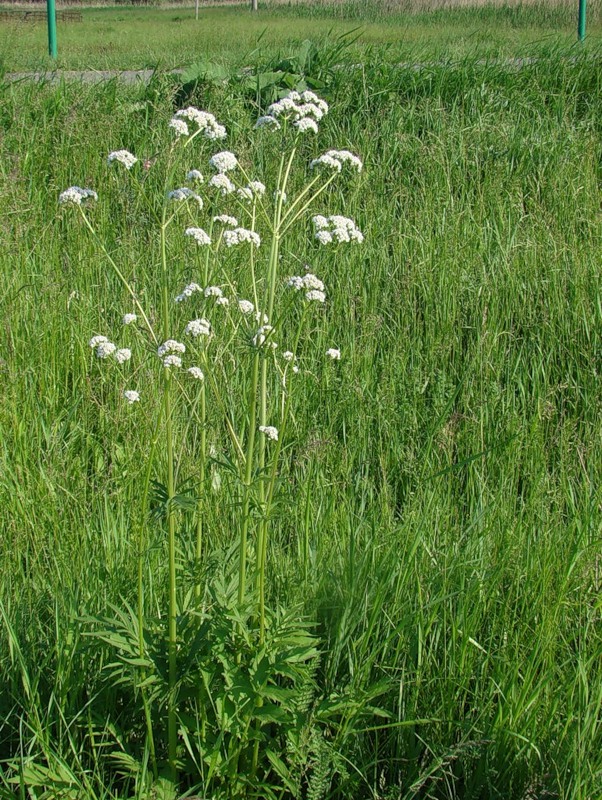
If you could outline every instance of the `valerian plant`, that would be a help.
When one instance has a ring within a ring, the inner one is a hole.
[[[363,162],[348,150],[330,150],[301,165],[304,183],[292,182],[304,137],[317,135],[319,122],[330,111],[325,101],[308,91],[291,93],[271,105],[255,124],[255,136],[273,136],[277,168],[258,179],[254,166],[226,150],[210,153],[228,133],[212,114],[191,107],[177,111],[169,123],[170,145],[150,166],[125,149],[109,153],[108,166],[147,209],[158,230],[160,270],[157,306],[143,297],[117,252],[100,239],[94,221],[93,205],[101,201],[94,190],[72,186],[60,195],[59,203],[74,207],[131,299],[131,309],[123,314],[121,331],[90,332],[89,345],[107,380],[113,380],[124,404],[134,416],[154,395],[161,398],[143,477],[140,506],[133,524],[138,556],[137,603],[94,622],[93,634],[114,647],[118,659],[110,665],[115,682],[132,685],[143,710],[141,733],[155,782],[164,774],[173,793],[185,778],[214,798],[298,796],[322,745],[313,746],[309,707],[319,643],[294,610],[267,606],[267,561],[279,489],[296,385],[316,320],[328,302],[328,291],[313,267],[292,275],[282,273],[282,246],[287,234],[306,224],[318,248],[364,241],[355,221],[336,214],[309,216],[328,187],[344,171],[361,172]],[[206,516],[209,472],[217,461],[236,485],[237,523],[227,550],[210,550]],[[144,565],[153,523],[165,528],[168,568],[167,607],[159,617],[148,609]],[[195,260],[193,279],[174,295],[170,251],[177,240]],[[193,436],[195,473],[180,481],[181,452]],[[148,169],[161,173],[161,196],[148,189]],[[333,346],[321,355],[333,370],[342,354]],[[193,570],[182,570],[181,552],[193,550]],[[211,442],[226,438],[217,456]],[[180,174],[185,185],[173,187]]]

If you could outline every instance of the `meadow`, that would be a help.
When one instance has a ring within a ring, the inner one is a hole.
[[[363,61],[366,52],[378,52],[381,59],[390,62],[456,61],[465,58],[504,58],[527,57],[535,50],[555,51],[558,47],[569,50],[576,40],[576,8],[574,3],[465,6],[446,9],[424,3],[422,11],[393,4],[392,10],[378,3],[282,4],[271,2],[260,5],[260,11],[253,15],[245,6],[201,7],[198,23],[194,18],[194,7],[183,5],[164,8],[127,6],[82,8],[83,22],[58,23],[59,58],[55,65],[47,56],[47,31],[44,23],[24,23],[0,19],[0,68],[7,71],[61,68],[70,69],[137,69],[158,67],[165,69],[186,66],[197,61],[207,60],[231,67],[243,67],[259,58],[286,54],[307,39],[317,42],[326,42],[341,36],[347,36],[356,61]],[[601,41],[602,23],[598,4],[591,4],[588,15],[588,48],[595,49]]]
[[[602,450],[601,106],[602,74],[595,42],[580,50],[561,42],[517,45],[513,54],[535,58],[519,66],[494,63],[466,50],[451,63],[400,68],[397,49],[338,39],[335,16],[314,50],[298,51],[322,12],[309,7],[277,13],[303,21],[298,38],[270,25],[260,44],[242,41],[206,53],[225,70],[194,70],[183,79],[158,70],[148,85],[0,83],[0,377],[0,797],[42,800],[193,798],[517,800],[594,800],[602,796],[601,496]],[[331,105],[316,134],[253,129],[258,116],[293,85],[312,88]],[[214,193],[209,157],[222,149],[238,155],[233,181],[262,180],[268,188],[259,200]],[[174,137],[173,114],[191,105],[212,112],[229,133],[224,142]],[[313,214],[338,214],[354,220],[365,240],[333,246],[316,240]],[[229,248],[211,220],[213,214],[234,214],[263,241]],[[332,147],[360,156],[364,169],[327,173],[309,164]],[[308,271],[324,282],[326,298],[303,299],[286,281]],[[184,368],[166,365],[157,343],[185,340]],[[99,193],[83,206],[59,202],[60,193],[74,184]],[[237,313],[241,296],[269,315],[270,329]],[[189,168],[205,175],[181,201],[165,193],[183,185]],[[205,333],[187,339],[183,329],[193,316],[209,317]],[[131,171],[106,157],[122,148],[139,157]],[[82,66],[86,50],[64,45],[64,64]],[[33,56],[11,49],[5,67],[32,66]],[[97,337],[103,335],[131,354],[118,363]],[[142,45],[132,45],[120,68],[143,64]],[[211,246],[185,226],[211,230]],[[161,64],[184,63],[165,51]]]

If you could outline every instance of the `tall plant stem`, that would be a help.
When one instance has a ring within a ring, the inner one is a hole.
[[[81,207],[80,210],[84,222],[92,234],[116,274],[124,286],[131,296],[136,307],[140,313],[153,340],[156,345],[157,341],[155,333],[149,320],[134,291],[130,284],[121,271],[107,250],[105,246],[98,236],[94,228]]]
[[[141,515],[139,526],[138,555],[137,598],[137,605],[139,652],[140,658],[144,660],[146,652],[144,640],[144,560],[146,552],[147,542],[146,531],[148,511],[148,499],[151,471],[158,439],[159,431],[162,420],[162,413],[159,413],[152,438],[143,487]],[[141,690],[145,716],[151,761],[155,781],[158,776],[158,771],[152,721],[146,688],[144,685]],[[144,666],[141,670],[141,683],[144,684],[147,676]]]
[[[259,376],[259,365],[260,355],[258,350],[254,355],[251,382],[251,392],[249,406],[249,426],[245,466],[244,483],[243,516],[243,523],[240,540],[238,604],[242,606],[246,588],[246,568],[247,542],[249,523],[250,500],[253,462],[257,407],[257,392]]]
[[[263,478],[261,484],[261,500],[263,513],[258,540],[258,554],[257,561],[259,608],[259,630],[260,641],[263,645],[265,638],[265,582],[268,536],[268,520],[273,500],[278,472],[279,458],[289,416],[291,401],[290,391],[286,397],[279,424],[279,437],[273,452],[267,487]],[[307,305],[298,326],[293,352],[296,354],[307,311]],[[265,466],[262,466],[262,473],[265,472]]]
[[[163,395],[167,460],[167,504],[169,577],[168,600],[168,686],[169,690],[168,703],[168,761],[170,778],[175,785],[177,779],[177,729],[176,706],[177,656],[177,584],[175,522],[173,499],[175,494],[174,477],[174,461],[173,428],[171,400],[171,380],[169,368],[164,368],[164,390]],[[163,336],[166,341],[169,337],[169,303],[167,279],[166,230],[168,223],[166,216],[166,207],[164,206],[162,214],[161,239]]]
[[[260,440],[258,461],[260,474],[259,495],[259,502],[264,514],[260,524],[258,533],[256,566],[259,614],[259,620],[260,642],[263,643],[265,638],[265,566],[268,532],[265,511],[266,491],[264,474],[266,460],[265,456],[266,450],[265,437]],[[274,213],[272,238],[268,271],[269,276],[268,317],[271,322],[273,313],[277,280],[280,245],[280,230],[282,215],[282,207],[290,172],[296,151],[294,147],[284,168],[284,155],[280,163],[278,181],[277,200]],[[267,426],[267,358],[262,361],[260,397],[260,426]]]
[[[204,382],[200,390],[200,415],[201,419],[200,440],[200,457],[199,488],[197,506],[197,518],[196,539],[195,556],[197,575],[197,579],[195,585],[195,595],[197,599],[201,597],[200,566],[202,553],[203,539],[203,496],[205,488],[206,434],[206,392]]]

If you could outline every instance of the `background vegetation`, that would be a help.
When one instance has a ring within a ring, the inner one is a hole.
[[[347,3],[283,4],[274,3],[262,4],[258,13],[252,14],[245,5],[201,8],[199,21],[195,23],[193,7],[145,8],[124,6],[82,9],[83,22],[58,22],[59,67],[69,69],[125,69],[182,67],[201,59],[219,62],[230,69],[243,67],[278,53],[283,57],[308,38],[318,43],[354,31],[353,60],[363,61],[367,51],[376,59],[390,62],[417,63],[430,60],[455,61],[465,58],[503,58],[530,57],[536,51],[569,48],[576,43],[577,7],[575,3],[519,5],[475,5],[444,9],[426,4],[420,8],[392,7],[377,3],[361,3],[352,1]],[[0,67],[7,71],[30,69],[53,69],[56,65],[47,58],[47,34],[45,24],[3,19],[0,14]],[[591,4],[588,13],[588,49],[596,49],[601,40],[602,29],[599,4]]]

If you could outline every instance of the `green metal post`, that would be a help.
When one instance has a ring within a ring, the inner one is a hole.
[[[579,41],[583,42],[585,38],[586,32],[586,0],[579,0],[578,32]]]
[[[53,58],[57,58],[57,43],[56,20],[56,15],[55,0],[47,0],[47,11],[48,33],[48,39],[49,55]]]

